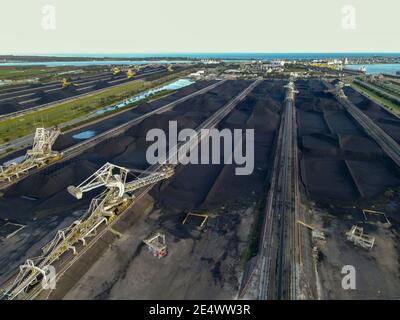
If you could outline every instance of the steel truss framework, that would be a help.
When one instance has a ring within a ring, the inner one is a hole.
[[[55,127],[50,129],[42,128],[37,128],[35,134],[32,149],[28,150],[22,162],[18,163],[14,162],[6,166],[0,166],[0,182],[7,181],[11,182],[13,178],[18,178],[32,169],[41,167],[53,161],[59,160],[63,155],[52,150],[52,147],[61,132],[58,128]]]
[[[44,279],[46,281],[47,270],[65,253],[70,252],[75,255],[78,253],[79,246],[86,246],[88,239],[96,235],[99,226],[109,224],[122,212],[131,204],[134,198],[134,192],[140,188],[150,185],[171,177],[174,173],[173,168],[167,166],[161,167],[159,171],[151,173],[142,178],[137,178],[130,182],[126,182],[128,174],[131,170],[108,163],[107,163],[77,187],[68,187],[69,192],[80,200],[83,193],[100,187],[106,187],[105,190],[92,200],[88,209],[81,218],[65,228],[58,231],[53,239],[46,245],[42,249],[42,255],[27,260],[20,268],[18,275],[13,282],[0,296],[3,299],[10,299],[23,298],[28,295],[29,291]]]

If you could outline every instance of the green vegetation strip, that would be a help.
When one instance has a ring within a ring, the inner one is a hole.
[[[391,94],[399,96],[400,91],[398,90],[389,83],[389,84],[381,82],[382,81],[374,81],[368,80],[364,82],[366,82],[374,86],[379,88],[384,91],[386,91]]]
[[[375,91],[373,91],[359,84],[353,82],[351,85],[352,86],[357,90],[361,92],[366,96],[372,100],[380,104],[388,109],[397,113],[400,113],[400,106],[394,102],[384,97],[379,93]]]
[[[76,99],[76,100],[63,103],[51,108],[9,119],[0,122],[0,143],[4,143],[14,139],[26,136],[34,132],[37,127],[49,127],[67,122],[80,117],[83,117],[99,109],[116,104],[126,99],[145,91],[171,81],[179,77],[186,75],[188,71],[182,71],[182,72],[170,74],[158,79],[152,81],[138,80],[119,87],[112,88],[106,91],[90,96]],[[111,113],[105,113],[95,119],[102,117],[107,116]],[[82,122],[73,125],[76,126],[81,125]],[[120,111],[127,108],[121,108]],[[94,117],[89,120],[93,121]]]
[[[395,83],[387,83],[386,86],[391,89],[391,91],[395,93],[400,97],[400,85]]]
[[[62,132],[65,132],[81,126],[101,119],[110,116],[114,114],[119,113],[125,110],[130,109],[144,102],[148,102],[162,97],[166,95],[171,94],[176,91],[172,90],[163,90],[144,99],[127,105],[123,107],[117,109],[111,110],[105,112],[100,115],[88,118],[73,124],[69,125],[66,126],[61,129]]]
[[[95,74],[98,72],[102,72],[108,70],[104,67],[93,66],[85,67],[87,66],[78,67],[70,66],[50,67],[46,67],[44,64],[39,66],[0,66],[0,80],[8,80],[24,82],[26,80],[30,78],[39,78],[43,81],[59,80],[65,77],[73,77],[84,74],[88,75]]]

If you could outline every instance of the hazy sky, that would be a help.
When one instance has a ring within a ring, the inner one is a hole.
[[[0,53],[97,53],[196,52],[329,52],[358,51],[400,52],[400,0],[394,0],[137,0],[0,0]],[[344,5],[351,5],[350,9],[344,9]]]

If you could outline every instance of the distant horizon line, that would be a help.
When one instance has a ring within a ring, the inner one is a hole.
[[[161,52],[150,51],[148,52],[102,52],[48,52],[44,53],[32,52],[14,52],[0,53],[0,55],[72,55],[89,55],[93,54],[97,55],[101,54],[114,55],[137,55],[168,54],[166,55],[177,54],[181,55],[184,54],[199,54],[197,55],[211,54],[273,54],[338,54],[400,54],[400,51],[286,51],[273,52],[267,51],[226,51],[193,51]]]

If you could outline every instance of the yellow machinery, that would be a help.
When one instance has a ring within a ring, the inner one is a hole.
[[[127,209],[134,200],[134,192],[143,187],[151,185],[168,178],[174,174],[173,168],[168,166],[161,167],[158,171],[150,173],[146,176],[142,175],[127,183],[128,174],[132,173],[130,169],[107,163],[82,183],[76,187],[72,186],[68,187],[68,192],[78,199],[81,199],[84,193],[100,187],[107,188],[92,200],[88,209],[81,218],[69,226],[58,231],[53,239],[46,245],[42,249],[42,254],[37,257],[26,260],[24,264],[20,266],[18,275],[7,289],[0,294],[0,299],[28,299],[35,290],[41,290],[38,282],[43,282],[50,267],[66,253],[70,251],[75,255],[78,253],[79,248],[86,245],[89,238],[95,236],[101,225],[110,225],[116,218],[120,214]],[[160,250],[166,253],[165,238],[163,243],[164,248],[160,247]],[[150,239],[153,244],[156,239]]]
[[[174,70],[172,65],[171,64],[169,65],[168,66],[167,68],[168,72],[173,72]]]
[[[136,74],[130,67],[127,71],[127,78],[129,79],[135,76]]]
[[[117,67],[112,68],[112,71],[114,76],[120,74],[121,73],[121,69]]]
[[[312,226],[303,222],[304,221],[297,220],[297,223],[304,226],[312,231],[312,238],[318,240],[326,241],[325,234],[322,232],[317,230]]]
[[[18,178],[32,169],[45,166],[52,162],[58,161],[62,158],[62,154],[58,152],[53,151],[52,147],[61,132],[57,127],[49,129],[41,128],[37,128],[34,138],[32,149],[28,150],[23,160],[19,163],[14,162],[4,166],[0,166],[0,182],[4,182],[7,181],[11,183],[12,179]]]
[[[70,82],[67,78],[63,78],[62,82],[62,86],[63,90],[65,88],[67,88],[74,85],[74,84]]]
[[[336,65],[332,65],[327,63],[310,63],[309,65],[313,67],[324,69],[337,70],[337,66]]]
[[[307,224],[302,221],[299,220],[296,222],[302,225],[311,230],[314,230],[314,227],[310,226],[312,225]]]

